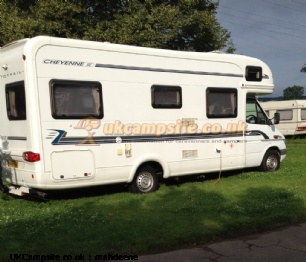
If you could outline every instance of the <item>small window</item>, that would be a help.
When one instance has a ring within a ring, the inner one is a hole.
[[[301,109],[301,120],[306,120],[306,109]]]
[[[52,114],[53,118],[58,119],[77,119],[91,117],[97,118],[101,119],[103,117],[102,96],[102,88],[99,82],[66,81],[61,80],[52,80],[50,83]]]
[[[207,117],[210,118],[232,118],[237,117],[237,90],[233,88],[227,88],[229,89],[221,88],[208,88],[206,92],[206,103]]]
[[[280,121],[288,120],[292,120],[293,118],[293,110],[277,110],[276,112],[280,114]]]
[[[181,87],[177,86],[161,86],[155,85],[151,87],[152,107],[155,108],[181,108],[182,106],[182,92]]]
[[[245,77],[247,81],[254,81],[258,82],[262,81],[262,69],[261,67],[251,66],[247,66],[246,69],[246,75]]]
[[[6,85],[5,89],[6,93],[7,114],[9,120],[26,120],[26,106],[25,93],[24,82],[22,81]]]

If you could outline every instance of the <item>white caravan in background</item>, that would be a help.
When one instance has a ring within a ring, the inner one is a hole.
[[[272,117],[276,112],[280,114],[280,120],[278,128],[284,136],[291,136],[306,135],[306,100],[286,100],[284,101],[276,101],[260,102],[261,105],[266,112],[268,116]]]
[[[191,174],[197,174],[250,167],[259,167],[267,172],[277,170],[286,156],[284,137],[267,117],[256,99],[257,95],[271,94],[274,88],[272,74],[268,66],[258,59],[233,54],[185,52],[67,39],[40,36],[14,42],[0,48],[0,122],[2,179],[8,186],[10,193],[21,195],[33,192],[40,192],[118,183],[128,183],[131,191],[145,193],[157,190],[159,177],[167,178]]]

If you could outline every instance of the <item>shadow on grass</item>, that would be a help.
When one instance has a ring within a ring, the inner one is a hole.
[[[247,169],[234,170],[226,171],[222,171],[220,175],[219,172],[207,173],[200,174],[194,175],[189,175],[171,178],[162,180],[163,183],[167,186],[180,186],[186,183],[195,182],[203,182],[207,181],[216,180],[217,182],[218,179],[227,178],[233,176],[241,175],[242,172],[247,172],[258,171],[257,168],[249,168]]]
[[[58,190],[54,190],[44,191],[46,197],[41,197],[35,194],[23,196],[9,195],[10,196],[2,195],[2,199],[8,199],[11,197],[16,199],[20,199],[27,200],[33,202],[47,202],[51,200],[64,200],[84,198],[90,197],[110,195],[121,193],[128,192],[128,184],[114,184],[110,185],[106,185],[87,187],[74,189]],[[219,175],[218,173],[208,173],[210,174],[190,175],[184,176],[166,179],[161,179],[159,184],[164,184],[168,187],[178,187],[182,186],[187,183],[194,182],[203,182],[213,180],[217,180]],[[228,171],[222,173],[222,178],[233,176],[240,174],[239,171]]]
[[[120,193],[128,192],[128,184],[111,184],[113,185],[108,185],[88,187],[83,188],[62,190],[45,191],[46,195],[45,197],[39,197],[35,195],[29,195],[21,198],[31,201],[36,202],[45,202],[51,200],[63,200],[83,198],[89,197],[110,195]],[[170,187],[176,186],[178,187],[191,182],[203,182],[213,180],[217,180],[219,176],[219,172],[213,172],[215,173],[210,173],[193,175],[189,175],[178,177],[166,179],[161,179],[160,183]],[[220,178],[226,178],[231,176],[235,176],[241,174],[241,170],[235,170],[231,171],[223,171]],[[246,171],[253,171],[253,169],[243,170]]]
[[[97,186],[65,190],[57,190],[45,192],[47,193],[45,200],[55,200],[66,199],[64,200],[73,199],[84,198],[88,197],[101,196],[109,195],[126,192],[128,191],[127,185],[125,184],[112,184],[114,185],[109,185]],[[36,197],[32,198],[34,200],[35,198]]]
[[[186,246],[237,236],[243,234],[263,231],[285,225],[285,224],[298,222],[305,218],[306,213],[304,201],[285,189],[266,187],[247,188],[233,195],[203,189],[198,186],[191,186],[173,190],[166,188],[153,194],[143,195],[137,195],[122,193],[108,196],[56,201],[51,201],[47,203],[28,203],[25,207],[22,202],[11,206],[21,215],[13,220],[7,219],[6,223],[0,222],[0,237],[1,261],[9,261],[9,254],[19,253],[36,254],[67,254],[72,255],[83,254],[87,257],[102,254],[141,254],[164,251]],[[7,202],[16,201],[12,199]]]

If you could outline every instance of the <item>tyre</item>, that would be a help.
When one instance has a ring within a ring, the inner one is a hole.
[[[268,172],[272,172],[278,170],[278,169],[280,165],[280,155],[278,151],[274,150],[268,150],[265,155],[261,164],[260,169],[262,171]]]
[[[137,172],[132,182],[129,187],[130,192],[135,193],[148,193],[156,191],[158,187],[158,178],[156,173],[154,169],[150,166],[145,166],[147,167],[140,168]]]

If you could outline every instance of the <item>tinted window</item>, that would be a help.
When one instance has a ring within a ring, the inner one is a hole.
[[[281,122],[283,120],[292,120],[293,118],[293,111],[291,110],[277,110],[276,112],[280,114],[280,118]]]
[[[155,108],[181,108],[182,106],[182,92],[181,87],[177,86],[163,86],[155,85],[151,87],[152,107]]]
[[[99,82],[66,81],[54,80],[50,82],[51,90],[51,94],[52,116],[56,119],[74,119],[90,117],[103,118],[102,99],[102,88]]]
[[[237,90],[232,88],[225,89],[223,88],[208,88],[206,92],[206,103],[207,117],[210,118],[230,118],[237,117]]]
[[[6,85],[5,89],[6,93],[7,114],[10,121],[11,120],[25,120],[26,118],[26,106],[25,95],[24,82],[22,81],[23,82],[18,82]]]
[[[253,81],[258,82],[262,81],[262,69],[261,67],[251,66],[247,66],[246,69],[246,76],[245,76],[247,81]]]

